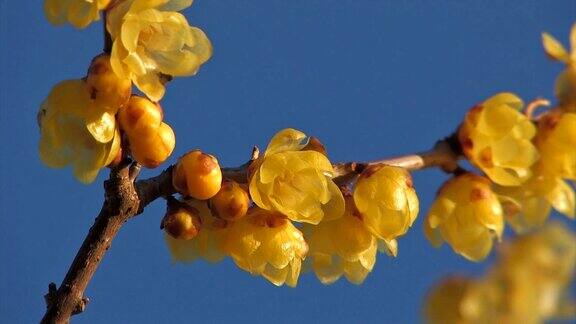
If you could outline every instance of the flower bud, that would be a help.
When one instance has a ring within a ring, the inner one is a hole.
[[[87,87],[92,100],[105,106],[110,110],[115,111],[127,103],[130,98],[131,92],[131,83],[130,79],[118,77],[113,71],[110,62],[110,56],[106,54],[102,54],[94,58],[89,68],[86,80]]]
[[[180,202],[172,198],[168,202],[167,211],[161,223],[161,227],[167,234],[176,239],[185,240],[189,240],[196,237],[201,227],[201,220],[199,216],[199,211],[188,205]]]
[[[161,123],[160,127],[153,133],[140,136],[128,136],[128,140],[130,144],[130,151],[133,158],[142,165],[148,168],[155,168],[162,164],[171,154],[175,146],[175,135],[170,126],[164,123]]]
[[[163,111],[160,105],[145,98],[137,96],[132,96],[124,107],[118,111],[118,120],[122,129],[130,136],[136,136],[145,135],[159,128],[163,119]]]
[[[222,173],[220,167],[216,158],[199,150],[194,150],[187,153],[180,158],[173,171],[173,184],[177,191],[186,196],[190,196],[197,199],[202,200],[210,199],[217,194],[221,187],[222,179]]]
[[[224,181],[220,190],[215,196],[210,199],[210,205],[212,213],[215,217],[217,217],[228,220],[236,220],[244,216],[247,212],[250,201],[247,192],[241,188],[239,184],[233,181]]]

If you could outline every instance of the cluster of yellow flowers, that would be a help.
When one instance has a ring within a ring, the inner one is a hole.
[[[537,117],[522,113],[523,101],[512,93],[500,93],[472,108],[458,130],[457,137],[464,156],[487,176],[483,177],[466,172],[455,176],[442,187],[425,221],[425,232],[430,241],[437,247],[445,240],[458,253],[471,260],[480,261],[488,255],[493,244],[493,237],[500,240],[505,222],[509,223],[516,232],[526,232],[544,224],[552,208],[571,218],[575,217],[575,195],[573,187],[566,181],[576,181],[576,24],[571,30],[572,53],[568,54],[561,44],[547,34],[543,35],[544,48],[551,58],[565,63],[567,67],[558,78],[556,84],[557,106]]]
[[[189,262],[201,258],[215,263],[228,256],[242,269],[255,275],[260,275],[277,285],[296,286],[302,268],[313,271],[322,283],[329,284],[344,276],[351,282],[360,284],[373,269],[378,250],[393,256],[397,254],[397,238],[405,234],[416,218],[419,205],[410,174],[403,169],[384,165],[374,165],[365,169],[353,184],[347,183],[338,185],[333,177],[334,170],[320,142],[295,129],[285,129],[276,134],[271,140],[264,154],[250,164],[247,184],[243,184],[227,179],[222,183],[222,173],[216,158],[197,150],[189,152],[180,158],[173,172],[173,186],[185,197],[178,202],[188,207],[177,208],[169,207],[162,223],[166,233],[166,241],[175,261]]]
[[[58,25],[68,22],[78,28],[82,28],[99,19],[101,10],[106,12],[106,28],[112,43],[111,52],[101,54],[94,58],[85,78],[64,81],[55,86],[40,107],[38,118],[41,134],[39,148],[41,160],[50,167],[61,168],[72,164],[75,177],[83,183],[92,183],[101,168],[119,163],[124,157],[130,156],[142,165],[151,168],[157,167],[169,157],[175,147],[175,136],[170,126],[163,122],[163,112],[158,102],[165,93],[164,83],[175,76],[193,75],[212,54],[210,42],[200,29],[190,26],[184,16],[178,12],[192,4],[192,0],[129,0],[121,1],[99,0],[45,0],[45,13],[51,23]],[[142,92],[145,96],[132,95],[132,82]]]
[[[431,290],[427,298],[424,310],[426,321],[430,323],[459,323],[463,324],[484,323],[540,323],[556,319],[567,319],[576,317],[576,300],[568,293],[573,282],[576,269],[576,236],[560,223],[551,223],[534,233],[519,237],[501,247],[498,260],[480,279],[461,276],[448,277]]]
[[[201,258],[215,263],[229,256],[239,268],[255,275],[260,275],[276,285],[296,286],[301,269],[313,271],[322,283],[331,284],[343,276],[353,283],[360,284],[373,269],[378,251],[394,256],[398,253],[398,238],[406,234],[418,216],[419,202],[409,172],[402,168],[379,163],[367,163],[347,176],[336,177],[333,165],[320,141],[294,129],[283,129],[271,139],[264,153],[249,164],[245,181],[227,179],[215,157],[198,150],[187,152],[172,169],[172,185],[182,198],[167,197],[168,207],[162,223],[168,247],[175,261],[189,262]],[[94,58],[85,78],[63,81],[55,86],[41,106],[38,117],[41,133],[39,149],[42,161],[49,166],[59,168],[72,164],[75,177],[86,184],[92,182],[102,168],[133,160],[148,168],[156,168],[169,158],[175,146],[175,133],[164,120],[163,110],[158,102],[164,95],[166,82],[176,76],[191,76],[211,57],[212,47],[206,35],[199,29],[191,26],[179,11],[190,6],[193,0],[45,0],[45,12],[50,22],[84,28],[105,13],[105,25],[110,41],[104,52]],[[463,155],[487,176],[462,171],[443,185],[425,221],[426,235],[435,246],[447,242],[458,253],[471,260],[483,260],[492,249],[494,238],[501,239],[505,221],[520,232],[543,224],[552,208],[574,218],[574,190],[565,180],[576,180],[576,49],[570,54],[554,39],[545,34],[544,43],[548,55],[568,65],[557,81],[558,106],[535,120],[520,112],[523,102],[512,93],[501,93],[476,106],[468,113],[457,134]],[[141,91],[141,96],[131,93],[133,84]],[[575,45],[576,25],[570,38]]]

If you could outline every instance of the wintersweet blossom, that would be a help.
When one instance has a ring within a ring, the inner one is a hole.
[[[341,191],[331,178],[333,170],[331,163],[325,155],[313,150],[305,150],[306,142],[306,135],[294,129],[284,129],[273,137],[262,157],[255,161],[251,167],[250,194],[255,204],[264,209],[275,211],[285,215],[292,221],[316,224],[326,218],[338,218],[344,211],[344,201]]]
[[[100,169],[111,163],[116,157],[120,149],[120,134],[116,126],[114,116],[109,114],[98,106],[92,104],[85,82],[81,80],[67,80],[56,85],[42,104],[38,116],[41,135],[39,146],[39,152],[41,160],[50,167],[61,168],[67,165],[72,165],[75,178],[84,183],[91,183],[96,177]],[[89,118],[89,116],[101,116],[95,119]]]
[[[111,55],[111,62],[115,73],[132,80],[136,86],[152,100],[157,101],[163,97],[165,90],[164,84],[167,78],[174,76],[187,76],[194,75],[202,64],[208,60],[212,53],[212,45],[202,30],[190,26],[185,16],[176,11],[186,8],[192,4],[192,0],[126,0],[117,5],[109,11],[107,22],[107,29],[112,37],[113,43]]]
[[[376,261],[377,248],[378,246],[376,237],[367,230],[360,216],[356,211],[352,197],[346,197],[346,212],[340,217],[333,220],[323,221],[317,225],[304,224],[303,231],[310,248],[306,262],[323,284],[331,284],[344,275],[347,280],[355,284],[361,284],[372,270]]]
[[[539,151],[541,156],[539,163],[542,172],[552,176],[555,176],[572,180],[576,180],[576,113],[565,112],[559,109],[550,112],[542,116],[538,122],[538,133],[534,140],[535,144]]]
[[[524,185],[511,187],[497,186],[494,191],[499,194],[506,220],[516,232],[523,233],[532,230],[545,224],[549,217],[552,208],[570,218],[575,218],[576,201],[574,189],[565,181],[561,177],[546,175],[537,171]]]
[[[500,238],[503,232],[504,226],[503,211],[497,196],[491,189],[491,182],[486,178],[470,173],[466,173],[450,179],[441,187],[424,223],[426,237],[435,246],[439,246],[445,241],[452,247],[455,252],[473,261],[481,261],[488,255],[492,248],[494,238]]]
[[[468,113],[458,132],[458,137],[464,153],[471,163],[478,167],[494,182],[503,185],[519,185],[530,177],[531,173],[530,169],[539,157],[538,152],[531,141],[536,133],[536,128],[528,118],[519,111],[523,105],[522,100],[512,93],[499,93],[471,109]]]
[[[250,210],[247,215],[236,222],[230,227],[223,244],[224,251],[231,257],[238,267],[252,274],[262,276],[277,286],[285,284],[291,287],[295,287],[299,277],[302,263],[308,251],[308,246],[302,234],[285,216],[278,213],[265,210],[256,207]]]
[[[384,165],[378,165],[369,167],[363,171],[355,186],[353,194],[354,200],[360,216],[370,232],[380,239],[390,241],[406,233],[415,220],[419,211],[419,202],[413,185],[411,176],[409,172],[402,168]]]

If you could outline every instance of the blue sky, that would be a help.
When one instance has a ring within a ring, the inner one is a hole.
[[[357,0],[273,1],[199,0],[184,12],[191,23],[204,29],[214,44],[214,55],[197,76],[172,82],[162,103],[166,120],[177,133],[177,145],[169,163],[188,150],[199,148],[216,155],[224,166],[240,165],[248,158],[252,145],[264,146],[277,130],[292,126],[322,139],[333,161],[366,160],[424,150],[455,129],[468,107],[500,91],[514,91],[527,101],[538,96],[553,97],[552,84],[561,67],[547,60],[540,46],[540,32],[547,30],[566,43],[570,26],[576,19],[576,1],[379,1]],[[446,177],[436,169],[415,173],[415,184],[421,200],[421,214],[410,232],[400,240],[399,256],[395,260],[381,255],[374,270],[363,285],[355,286],[343,280],[331,286],[322,286],[312,274],[302,275],[298,289],[278,288],[236,268],[229,260],[216,265],[199,262],[188,265],[172,265],[158,225],[165,209],[160,200],[124,226],[85,293],[92,300],[85,313],[74,318],[75,323],[242,322],[363,322],[418,323],[422,298],[429,287],[442,276],[452,272],[480,273],[487,265],[471,263],[452,253],[450,247],[434,250],[423,237],[422,221],[438,187]],[[0,130],[3,141],[0,163],[0,307],[0,321],[9,323],[38,322],[44,311],[43,295],[50,281],[60,282],[102,204],[104,171],[90,187],[76,182],[69,169],[55,170],[44,167],[37,156],[38,131],[35,118],[38,105],[56,82],[84,75],[90,61],[102,48],[101,24],[95,24],[85,30],[51,27],[43,16],[41,1],[0,1]],[[143,176],[155,175],[159,170],[145,171]]]

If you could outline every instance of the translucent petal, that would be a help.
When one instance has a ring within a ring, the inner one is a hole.
[[[283,285],[286,280],[287,275],[289,270],[289,267],[287,266],[283,268],[279,269],[274,267],[270,265],[267,265],[265,269],[262,273],[261,275],[272,283],[277,286],[279,286]]]
[[[264,154],[267,155],[285,151],[296,151],[300,149],[306,145],[302,142],[307,138],[305,134],[297,130],[290,128],[282,130],[273,136],[269,143],[267,148]]]
[[[71,1],[69,5],[67,17],[68,21],[73,25],[78,28],[84,28],[88,26],[91,22],[99,19],[99,15],[98,4],[96,1],[77,1]]]
[[[343,197],[342,193],[338,187],[331,179],[327,179],[327,183],[330,194],[330,199],[327,203],[322,205],[323,216],[324,214],[323,220],[331,220],[339,218],[344,213],[345,207],[344,197]]]
[[[134,84],[138,87],[138,89],[145,93],[148,98],[153,101],[159,101],[163,97],[165,92],[165,88],[157,73],[152,72],[141,75],[137,75],[133,77]]]
[[[111,141],[114,137],[116,128],[115,115],[106,111],[88,111],[86,118],[86,127],[95,140],[101,143],[107,143]],[[92,109],[96,110],[99,108],[94,105],[88,110]]]
[[[111,142],[108,143],[107,148],[107,154],[106,152],[107,157],[105,161],[104,165],[107,166],[111,163],[112,163],[119,153],[121,148],[121,135],[118,128],[116,128],[114,132],[114,136]]]
[[[44,11],[47,18],[50,23],[54,25],[61,25],[66,22],[67,10],[72,0],[45,0],[44,5]]]
[[[505,104],[488,106],[486,103],[478,123],[477,130],[491,137],[500,138],[509,133],[510,133],[520,120],[524,119],[520,112]]]
[[[201,64],[205,63],[212,55],[213,50],[212,45],[210,41],[206,35],[201,29],[194,27],[190,27],[190,31],[193,36],[194,40],[194,44],[188,44],[188,48],[192,53],[196,54]]]
[[[285,283],[290,287],[296,287],[299,277],[301,270],[301,265],[302,263],[300,259],[294,259],[291,264],[289,268],[289,270],[287,274]]]
[[[367,269],[359,262],[345,262],[344,267],[344,275],[348,281],[354,284],[359,285],[364,282],[367,276],[371,271]]]
[[[547,55],[553,59],[564,62],[569,62],[569,55],[561,43],[554,38],[554,37],[547,33],[542,33],[542,40],[544,49]]]
[[[127,50],[124,47],[121,42],[115,41],[113,44],[111,53],[110,62],[113,70],[115,74],[122,78],[132,78],[128,67],[123,61],[128,54]]]
[[[506,105],[517,110],[521,110],[524,105],[523,101],[519,97],[512,93],[507,92],[503,92],[496,95],[492,97],[485,101],[482,105],[485,106],[495,106]]]
[[[342,262],[339,258],[332,256],[328,254],[322,254],[318,253],[311,256],[313,262],[312,266],[317,277],[322,283],[326,285],[331,284],[337,281],[343,274],[343,267]]]
[[[331,235],[334,239],[335,252],[345,260],[350,261],[358,260],[359,256],[376,245],[376,241],[370,232],[366,230],[362,221],[355,217],[347,213],[347,214],[334,221],[334,224]]]
[[[378,250],[379,252],[387,254],[389,256],[396,257],[398,254],[398,245],[397,240],[393,239],[395,240],[378,240]]]
[[[169,6],[171,1],[177,3],[177,0],[134,0],[130,8],[130,13],[132,13],[136,14],[140,12],[148,9],[157,8],[165,5]]]
[[[156,62],[159,71],[165,74],[175,76],[189,76],[194,75],[200,66],[201,63],[197,55],[188,51],[181,51],[161,52],[158,51],[150,53],[150,57]]]
[[[193,0],[163,0],[164,4],[160,5],[157,10],[168,11],[180,11],[187,8],[191,6],[193,2]]]
[[[129,52],[136,51],[138,47],[139,35],[143,26],[142,27],[140,21],[137,16],[132,15],[128,15],[124,20],[121,27],[120,39],[124,48]]]
[[[574,189],[566,182],[559,178],[556,180],[556,184],[551,192],[550,192],[545,196],[555,210],[571,218],[575,218],[576,201]]]
[[[424,223],[424,231],[425,235],[428,240],[433,246],[437,248],[441,246],[444,241],[438,228],[435,228],[431,227],[430,223],[427,218]]]

